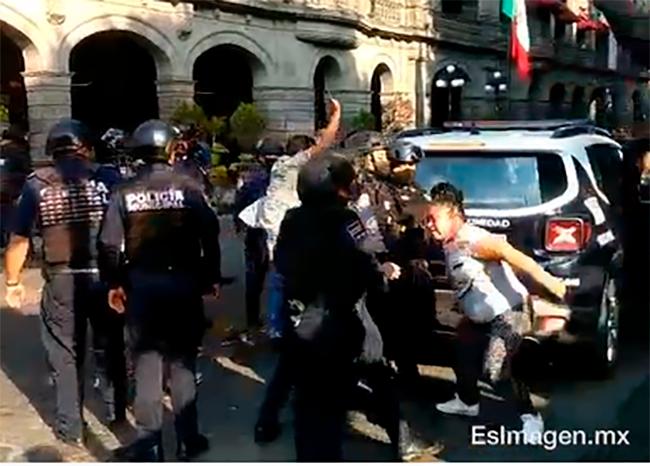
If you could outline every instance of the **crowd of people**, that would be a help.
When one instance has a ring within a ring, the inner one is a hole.
[[[518,354],[524,335],[516,320],[528,293],[517,276],[525,275],[559,301],[571,301],[565,285],[503,239],[465,221],[462,191],[445,182],[424,193],[415,184],[415,168],[423,153],[417,146],[364,131],[337,142],[341,119],[341,104],[331,100],[329,123],[314,138],[301,134],[284,141],[269,136],[256,145],[255,162],[240,175],[233,212],[237,229],[245,235],[246,287],[245,313],[250,336],[264,327],[280,353],[253,431],[258,443],[272,442],[281,434],[280,412],[293,393],[296,459],[300,461],[341,461],[346,410],[358,401],[388,433],[396,460],[409,460],[437,449],[418,438],[401,412],[399,388],[418,384],[418,355],[434,325],[435,283],[429,268],[431,254],[441,254],[464,319],[458,329],[457,393],[453,399],[435,406],[442,413],[474,417],[479,413],[478,379],[482,374],[516,404],[525,436],[538,443],[545,425],[518,370]],[[196,136],[157,119],[144,122],[130,136],[112,129],[96,142],[81,121],[63,120],[50,129],[46,149],[54,164],[34,170],[26,179],[4,228],[11,234],[4,258],[8,305],[20,308],[25,292],[20,279],[35,231],[42,235],[44,288],[41,307],[42,337],[56,390],[56,436],[65,443],[82,446],[85,431],[82,414],[86,330],[90,322],[108,422],[123,423],[130,403],[137,423],[138,440],[114,452],[117,459],[132,461],[162,461],[163,390],[169,390],[174,408],[178,459],[192,459],[209,449],[209,441],[198,431],[196,357],[206,328],[202,295],[219,296],[222,283],[219,218],[210,204],[209,151]],[[127,365],[132,365],[136,396],[128,400]],[[269,289],[267,306],[260,305],[265,280]],[[125,152],[132,164],[117,163]]]

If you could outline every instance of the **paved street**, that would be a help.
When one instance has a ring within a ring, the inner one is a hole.
[[[593,446],[575,447],[559,447],[551,452],[539,447],[502,447],[470,446],[470,421],[442,416],[434,412],[433,403],[446,399],[452,392],[453,373],[446,367],[421,366],[426,390],[405,402],[406,415],[425,440],[442,442],[444,449],[436,458],[446,461],[567,461],[584,459],[631,460],[648,460],[649,389],[648,384],[648,348],[638,343],[627,345],[623,350],[621,367],[614,378],[606,381],[590,380],[572,369],[577,363],[573,361],[550,372],[544,383],[535,388],[535,403],[544,411],[547,429],[583,429],[589,434],[597,429],[629,429],[630,446],[602,448]],[[290,410],[286,411],[283,420],[285,430],[277,443],[262,447],[255,445],[251,435],[256,413],[265,388],[265,381],[272,373],[275,357],[267,345],[221,347],[220,340],[228,326],[243,326],[243,255],[240,242],[225,221],[222,242],[224,274],[238,278],[234,284],[226,288],[220,302],[207,301],[207,310],[215,325],[206,340],[200,367],[205,378],[200,388],[200,419],[203,430],[211,439],[211,449],[200,459],[207,461],[286,461],[294,458]],[[92,434],[88,450],[82,452],[64,448],[56,442],[47,425],[52,421],[53,393],[48,383],[44,355],[39,338],[38,291],[40,284],[39,272],[31,269],[26,275],[26,283],[30,290],[29,302],[21,314],[3,307],[1,313],[0,432],[0,456],[2,460],[34,459],[101,460],[107,458],[110,449],[133,437],[133,431],[110,432],[100,421],[97,394],[88,386],[88,419]],[[356,461],[390,461],[390,451],[383,432],[355,416],[345,446],[345,458]],[[481,415],[474,423],[495,425],[501,422],[516,428],[514,413],[486,389]],[[173,429],[168,421],[166,437],[169,452],[174,452]]]

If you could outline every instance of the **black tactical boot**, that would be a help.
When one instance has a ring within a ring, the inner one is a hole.
[[[196,436],[183,442],[179,442],[177,445],[177,451],[176,456],[179,461],[188,461],[197,457],[208,450],[210,446],[209,441],[206,437],[198,433]]]

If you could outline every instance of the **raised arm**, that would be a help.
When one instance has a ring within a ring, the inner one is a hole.
[[[311,157],[315,157],[323,153],[334,143],[340,126],[341,114],[342,109],[340,103],[334,99],[330,100],[332,107],[329,122],[326,128],[323,129],[318,139],[316,144],[309,149],[309,153]]]
[[[505,240],[489,235],[477,242],[472,248],[472,252],[475,257],[485,260],[502,260],[506,262],[516,270],[529,276],[536,282],[541,285],[554,295],[560,299],[564,299],[566,294],[566,286],[558,279],[547,272],[531,258],[526,255],[515,248]]]

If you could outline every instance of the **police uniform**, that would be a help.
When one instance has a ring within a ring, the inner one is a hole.
[[[341,445],[354,362],[361,352],[364,336],[364,328],[359,317],[356,307],[370,287],[383,286],[383,278],[373,257],[361,248],[366,233],[357,215],[349,209],[331,191],[329,196],[310,196],[329,182],[321,174],[338,170],[336,159],[326,156],[309,163],[300,173],[308,180],[302,188],[299,180],[299,190],[303,204],[287,213],[280,229],[275,258],[277,270],[285,277],[285,291],[289,307],[286,314],[295,334],[293,351],[296,356],[294,411],[297,461],[340,461],[342,456]],[[317,174],[309,181],[309,172]]]
[[[39,168],[29,176],[17,205],[12,231],[16,236],[31,237],[33,227],[37,224],[43,239],[43,274],[45,281],[41,305],[42,338],[55,383],[57,400],[56,433],[63,441],[78,442],[82,436],[82,416],[84,384],[83,370],[87,322],[89,318],[95,330],[103,327],[102,323],[107,317],[106,288],[99,279],[95,241],[114,180],[103,176],[99,168],[86,159],[73,153],[58,156],[51,167]],[[114,410],[124,412],[124,355],[119,343],[120,334],[107,349],[107,368],[110,377],[115,394],[105,392],[106,401],[118,403]],[[110,328],[120,328],[118,323]]]
[[[153,460],[162,458],[161,432],[163,419],[162,393],[164,364],[168,365],[178,447],[189,456],[207,448],[207,440],[198,433],[195,376],[197,350],[204,331],[202,295],[209,286],[220,283],[219,222],[193,178],[177,172],[159,157],[152,157],[134,178],[122,184],[112,197],[100,235],[101,265],[112,289],[123,287],[127,296],[125,316],[130,348],[135,362],[136,395],[134,409],[139,435],[139,441],[116,454],[124,459]],[[163,121],[143,122],[144,130],[154,133],[165,127]],[[162,136],[150,138],[166,146]],[[124,261],[120,260],[122,244],[124,244]],[[139,138],[137,128],[133,138]]]
[[[426,200],[424,194],[414,185],[399,185],[389,179],[361,170],[358,179],[359,197],[353,206],[363,220],[369,235],[369,241],[380,262],[394,262],[402,268],[402,274],[399,279],[391,282],[389,294],[381,294],[368,296],[368,306],[384,338],[387,356],[397,362],[401,376],[412,377],[417,375],[416,359],[419,345],[426,339],[428,330],[432,330],[435,313],[435,296],[432,279],[428,269],[428,261],[432,252],[431,241],[417,222],[414,207]]]

